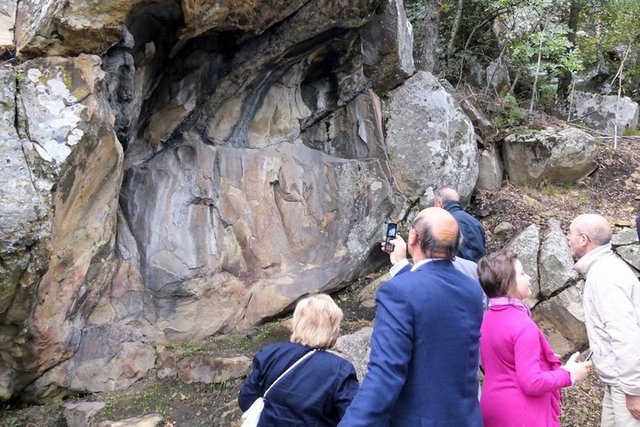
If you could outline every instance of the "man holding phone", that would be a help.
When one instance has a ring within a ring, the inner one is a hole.
[[[606,386],[603,400],[601,427],[640,427],[640,283],[629,266],[615,255],[611,248],[611,227],[605,218],[596,214],[585,214],[577,217],[571,222],[567,238],[572,254],[577,260],[574,268],[586,278],[583,296],[585,319],[590,348],[593,352],[593,360],[597,373]]]
[[[432,207],[419,212],[410,229],[406,247],[414,262],[411,271],[396,276],[380,286],[376,298],[376,317],[371,340],[371,352],[368,371],[358,392],[339,425],[348,427],[391,426],[480,427],[482,422],[478,398],[478,382],[477,377],[480,327],[483,313],[483,292],[476,282],[456,269],[452,263],[458,249],[459,229],[455,218],[443,208]],[[399,239],[385,239],[385,249],[391,249],[386,243],[399,243]],[[397,227],[391,226],[390,234],[397,232]],[[390,257],[399,256],[392,251]]]

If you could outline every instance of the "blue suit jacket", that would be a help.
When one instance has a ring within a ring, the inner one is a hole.
[[[371,355],[367,373],[360,389],[339,426],[397,426],[470,427],[483,426],[478,397],[478,370],[480,328],[483,314],[482,291],[476,282],[454,268],[453,264],[446,260],[434,260],[420,266],[414,271],[398,275],[381,286],[377,294],[376,319],[371,341]]]

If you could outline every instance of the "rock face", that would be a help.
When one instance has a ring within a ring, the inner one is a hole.
[[[415,70],[413,56],[413,32],[412,27],[406,16],[403,0],[388,0],[385,9],[375,15],[362,31],[362,48],[364,60],[364,73],[371,79],[375,89],[396,87],[413,74]]]
[[[19,3],[16,15],[16,48],[22,64],[0,66],[0,120],[4,141],[0,146],[2,174],[10,181],[0,189],[0,401],[17,395],[36,400],[126,387],[155,367],[159,345],[200,339],[225,330],[250,327],[280,314],[304,294],[330,290],[377,265],[376,250],[384,222],[402,209],[408,195],[397,191],[396,177],[402,176],[405,164],[390,161],[381,101],[370,88],[410,92],[417,82],[401,83],[412,73],[411,30],[400,1],[359,0],[285,1],[276,8],[266,1],[233,2],[175,1],[80,1],[40,0]],[[432,85],[419,96],[432,101],[421,105],[418,113],[441,126],[417,143],[426,147],[434,136],[439,141],[430,150],[450,150],[438,163],[467,196],[477,177],[472,125],[433,77],[420,76]],[[207,359],[180,367],[189,380],[216,380],[215,362]],[[435,181],[415,174],[411,179],[421,192]],[[392,145],[398,154],[409,150],[393,139]],[[401,105],[395,105],[393,115],[406,114]]]
[[[573,106],[575,118],[594,129],[599,130],[609,135],[613,135],[617,125],[618,128],[618,135],[622,135],[625,128],[633,129],[637,129],[640,109],[639,105],[628,97],[621,97],[618,101],[618,97],[613,95],[601,95],[592,93],[578,92],[574,93]]]
[[[597,166],[595,159],[595,139],[579,129],[573,128],[536,130],[525,128],[517,128],[503,140],[502,154],[505,164],[505,168],[511,182],[517,185],[534,185],[544,182],[555,184],[572,183],[577,181],[593,172]]]
[[[413,200],[418,199],[428,190],[447,184],[457,189],[463,199],[468,198],[473,190],[478,176],[478,164],[474,130],[471,122],[454,99],[432,74],[419,71],[392,94],[387,107],[389,119],[386,124],[386,131],[389,154],[389,162],[400,190],[405,197]]]
[[[0,54],[5,52],[14,48],[14,30],[17,0],[0,0]]]

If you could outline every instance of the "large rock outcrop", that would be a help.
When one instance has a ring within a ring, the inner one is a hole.
[[[281,314],[306,293],[331,290],[379,263],[377,246],[386,218],[397,216],[407,202],[395,183],[406,165],[389,161],[382,101],[369,89],[411,91],[402,81],[412,73],[411,30],[400,1],[362,0],[285,1],[276,8],[268,2],[140,1],[97,2],[38,0],[18,3],[15,28],[16,51],[24,62],[0,67],[3,174],[11,184],[1,187],[0,261],[0,401],[18,395],[34,399],[53,398],[69,392],[104,391],[129,386],[155,365],[158,345],[199,339],[224,330],[250,327]],[[432,134],[443,140],[441,148],[457,153],[446,165],[449,176],[454,168],[472,168],[453,183],[470,194],[477,171],[468,141],[473,132],[458,107],[435,85],[421,95],[446,101],[446,110],[430,102],[419,106],[423,118],[434,108],[434,123],[444,126]],[[434,180],[413,175],[420,188]],[[456,134],[448,134],[445,122],[451,120]],[[405,114],[398,104],[392,115]]]

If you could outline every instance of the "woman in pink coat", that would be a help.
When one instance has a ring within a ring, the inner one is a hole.
[[[521,263],[511,251],[501,251],[487,255],[478,261],[479,280],[489,299],[489,307],[484,316],[481,329],[480,350],[485,377],[482,388],[481,405],[484,427],[559,427],[560,401],[560,390],[584,379],[592,362],[576,362],[579,353],[574,353],[565,366],[554,353],[545,337],[531,317],[529,309],[524,300],[532,294],[530,278],[524,271]]]

